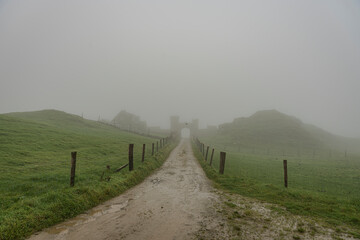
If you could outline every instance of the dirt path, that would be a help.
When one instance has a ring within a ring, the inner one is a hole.
[[[352,230],[342,226],[333,229],[314,219],[292,215],[282,207],[214,189],[193,155],[189,140],[182,140],[159,170],[140,184],[121,195],[96,207],[81,215],[31,236],[30,240],[66,239],[85,240],[141,239],[239,239],[259,239],[263,240],[280,239],[286,240],[299,239],[347,239],[351,240],[355,238],[346,233]]]
[[[224,237],[226,225],[225,220],[215,212],[219,201],[218,195],[214,193],[209,181],[193,155],[189,140],[183,140],[180,144],[176,147],[162,167],[154,174],[148,178],[144,182],[121,195],[94,208],[86,213],[38,233],[30,237],[31,240],[58,239],[170,239],[196,239],[199,232],[205,226],[213,237],[220,235]]]

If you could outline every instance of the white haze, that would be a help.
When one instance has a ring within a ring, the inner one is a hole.
[[[122,109],[137,114],[150,125],[169,126],[169,116],[176,114],[186,121],[199,117],[201,127],[232,121],[234,117],[248,116],[259,110],[275,109],[321,127],[331,132],[348,136],[360,137],[360,0],[249,0],[245,1],[183,0],[172,1],[164,0],[145,1],[129,0],[50,0],[0,0],[0,113],[47,109],[56,109],[80,115],[92,119],[102,118],[111,119]]]

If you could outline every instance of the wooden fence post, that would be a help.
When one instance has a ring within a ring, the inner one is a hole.
[[[145,150],[146,144],[143,144],[142,158],[142,162],[144,162],[145,156]]]
[[[152,157],[154,154],[154,143],[152,143]]]
[[[70,186],[73,187],[75,182],[75,176],[76,162],[76,158],[77,152],[71,152],[71,166],[70,181]]]
[[[288,185],[288,181],[287,168],[287,160],[283,160],[284,174],[284,185],[287,189]]]
[[[205,158],[205,161],[207,161],[208,154],[209,148],[209,146],[207,146]]]
[[[158,152],[159,148],[159,142],[157,140],[156,145],[156,152]]]
[[[220,152],[220,165],[219,172],[220,174],[224,174],[225,160],[226,156],[226,152]]]
[[[210,159],[210,161],[209,165],[211,166],[212,164],[214,152],[214,148],[213,147]]]
[[[133,152],[134,144],[129,144],[129,171],[132,171],[133,169]]]

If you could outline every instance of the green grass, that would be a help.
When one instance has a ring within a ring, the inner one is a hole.
[[[357,230],[351,234],[360,237],[360,158],[353,156],[347,159],[341,158],[326,158],[322,155],[312,158],[291,156],[287,156],[288,164],[289,187],[286,189],[283,182],[283,166],[282,164],[283,156],[252,154],[235,152],[233,148],[231,152],[227,151],[225,169],[225,175],[218,175],[219,163],[219,150],[215,151],[212,168],[204,160],[203,156],[194,145],[194,152],[205,171],[208,177],[214,181],[218,187],[240,194],[284,206],[289,211],[296,214],[320,218],[331,224],[336,225],[347,224]]]
[[[85,120],[80,117],[52,110],[37,112],[0,115],[0,239],[22,239],[34,232],[79,214],[139,183],[155,169],[159,167],[167,157],[174,145],[168,145],[154,156],[150,156],[151,143],[158,140],[144,137],[121,131],[115,128],[92,121]],[[134,143],[134,171],[130,172],[126,168],[117,173],[113,173],[113,170],[128,162],[128,143]],[[70,160],[70,151],[78,151],[77,158],[75,187],[69,188]],[[142,143],[145,143],[147,148],[145,162],[141,163]],[[110,181],[99,181],[103,172],[110,177]],[[111,171],[106,170],[107,165],[111,166]]]

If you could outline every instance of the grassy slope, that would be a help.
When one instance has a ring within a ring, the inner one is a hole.
[[[287,190],[284,187],[254,178],[251,173],[245,174],[234,174],[235,171],[239,169],[229,163],[228,154],[226,159],[225,174],[223,175],[218,174],[218,168],[209,166],[197,148],[193,145],[194,153],[202,166],[208,178],[214,181],[217,187],[228,190],[228,191],[272,203],[278,204],[285,207],[290,212],[301,215],[310,216],[323,219],[330,224],[334,225],[341,226],[345,223],[355,229],[352,233],[355,237],[360,237],[360,219],[359,215],[360,209],[360,198],[346,198],[309,191],[304,190],[300,188],[294,188],[290,186]],[[247,165],[242,165],[243,173],[247,172]],[[267,170],[272,171],[269,164]],[[214,159],[215,164],[219,159]],[[258,160],[255,164],[259,164]],[[260,162],[265,163],[265,161]]]
[[[48,110],[46,111],[0,115],[0,239],[21,239],[36,231],[78,214],[124,191],[140,182],[155,169],[160,166],[166,158],[173,146],[168,146],[152,158],[149,153],[150,145],[155,140],[123,132],[115,128],[58,111]],[[135,171],[130,173],[125,169],[115,174],[110,171],[106,172],[106,165],[110,165],[112,170],[127,162],[128,143],[135,143],[134,156]],[[69,188],[70,156],[70,151],[78,151],[76,171],[76,184],[74,188]],[[147,144],[147,151],[145,164],[140,162],[141,147],[143,143]],[[106,176],[112,177],[109,182],[99,181],[104,170]]]
[[[252,155],[246,155],[227,151],[225,170],[225,175],[218,175],[219,163],[219,151],[215,151],[214,166],[210,167],[202,161],[200,161],[208,177],[217,183],[219,187],[245,196],[254,197],[261,200],[282,205],[287,208],[290,212],[301,215],[317,217],[321,218],[330,223],[336,225],[341,225],[345,223],[355,228],[354,236],[360,237],[360,219],[359,215],[360,209],[360,159],[353,159],[345,162],[334,160],[330,161],[326,159],[311,160],[301,159],[292,159],[288,160],[289,188],[285,189],[283,186],[283,180],[282,159],[272,158],[268,156]],[[203,158],[197,149],[195,151],[199,160]]]
[[[360,234],[360,156],[355,152],[358,141],[335,136],[314,126],[305,124],[293,117],[287,116],[276,111],[261,111],[248,118],[236,119],[231,123],[221,125],[217,133],[200,134],[200,140],[215,149],[213,168],[204,167],[209,177],[218,183],[221,187],[240,194],[283,205],[293,213],[320,217],[335,224],[347,223],[357,228]],[[219,167],[219,150],[227,153],[226,159],[225,176],[220,176],[215,173]],[[288,159],[289,189],[284,189],[283,184],[283,168],[282,159]],[[345,155],[343,149],[353,143],[353,149]]]
[[[275,110],[267,110],[265,111],[260,111],[247,118],[236,118],[233,122],[220,125],[217,134],[212,133],[200,135],[201,138],[208,138],[215,139],[214,143],[219,144],[238,151],[250,153],[257,152],[265,153],[269,152],[275,154],[285,153],[295,155],[309,155],[323,153],[329,154],[330,151],[332,154],[339,153],[344,154],[344,151],[359,153],[360,141],[355,139],[348,139],[334,135],[314,126],[306,124],[295,118],[281,113]]]

